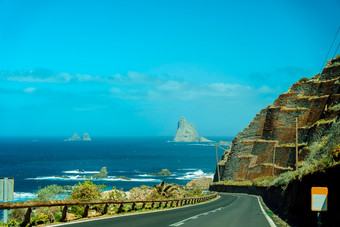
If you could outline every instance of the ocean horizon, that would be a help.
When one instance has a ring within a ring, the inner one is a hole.
[[[142,185],[152,186],[164,180],[168,183],[174,183],[185,186],[189,181],[203,177],[208,177],[212,178],[216,168],[215,142],[201,143],[179,143],[171,142],[173,137],[161,136],[163,137],[93,137],[91,141],[65,141],[65,137],[0,137],[0,178],[5,177],[14,178],[14,201],[24,201],[35,197],[35,192],[48,185],[55,184],[63,186],[68,185],[72,186],[85,180],[89,176],[99,172],[102,167],[106,167],[108,171],[108,179],[91,179],[96,184],[105,184],[108,191],[114,187],[127,191],[134,187],[138,187]],[[171,176],[157,176],[152,174],[157,173],[163,169],[169,169],[172,174]],[[215,141],[231,141],[232,137],[208,137]],[[218,149],[219,157],[223,154],[223,150]],[[131,180],[118,178],[122,176]]]

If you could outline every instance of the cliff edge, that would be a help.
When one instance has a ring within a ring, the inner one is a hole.
[[[218,180],[218,172],[215,172],[214,181],[223,180],[234,180],[238,181],[247,180],[253,180],[256,178],[275,175],[292,170],[296,168],[296,164],[303,165],[310,155],[311,150],[311,146],[317,142],[322,143],[329,135],[331,131],[339,130],[338,126],[340,109],[340,55],[333,59],[331,59],[321,73],[311,78],[302,78],[290,87],[288,91],[282,94],[275,100],[273,104],[261,110],[247,127],[235,137],[230,148],[224,153],[217,167],[219,170],[220,176]],[[298,160],[296,160],[296,134],[298,138]],[[339,147],[339,141],[335,141],[334,144]]]

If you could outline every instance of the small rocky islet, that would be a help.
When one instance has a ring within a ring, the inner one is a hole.
[[[72,137],[69,138],[64,140],[65,141],[92,141],[92,140],[89,134],[88,133],[84,133],[83,137],[82,138],[76,133],[75,132],[72,136]]]
[[[210,140],[203,137],[199,135],[195,128],[194,124],[190,123],[189,124],[183,116],[178,122],[178,125],[175,137],[174,136],[173,142],[214,142]]]

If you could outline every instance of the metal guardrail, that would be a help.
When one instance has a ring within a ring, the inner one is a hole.
[[[194,204],[206,201],[213,198],[217,197],[217,193],[207,196],[199,197],[195,197],[172,199],[148,200],[70,200],[48,201],[36,201],[14,202],[10,202],[0,203],[0,210],[11,209],[27,208],[24,220],[21,226],[25,226],[30,223],[31,218],[32,208],[62,206],[62,217],[60,221],[64,222],[66,221],[67,211],[68,206],[73,206],[77,205],[80,206],[84,206],[84,212],[82,217],[88,217],[88,212],[91,205],[105,205],[103,209],[102,214],[107,214],[109,205],[119,204],[119,207],[117,213],[122,213],[124,208],[124,204],[131,204],[131,210],[136,210],[136,204],[142,204],[142,209],[149,203],[152,209],[157,202],[160,207],[163,202],[167,208],[170,202],[170,207],[177,206],[175,207],[182,206],[189,204]]]

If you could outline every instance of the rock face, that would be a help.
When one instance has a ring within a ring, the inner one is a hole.
[[[92,140],[88,133],[84,133],[83,137],[83,141],[91,141]]]
[[[224,153],[218,165],[220,176],[220,180],[251,180],[260,177],[267,176],[271,176],[274,168],[274,175],[280,174],[285,171],[294,169],[296,161],[295,152],[296,129],[298,137],[299,162],[303,162],[308,157],[309,151],[309,147],[313,142],[321,140],[323,136],[327,136],[332,125],[339,121],[340,105],[340,54],[337,58],[329,61],[321,74],[318,74],[310,79],[303,78],[291,86],[287,92],[282,94],[275,100],[274,104],[262,109],[255,117],[248,127],[247,127],[235,137],[230,148]],[[214,181],[218,181],[218,173],[216,172],[214,177]],[[296,126],[296,118],[298,123]]]
[[[106,167],[102,167],[102,168],[99,173],[97,173],[91,176],[87,176],[87,178],[94,179],[108,178],[108,172]]]
[[[212,178],[203,177],[203,178],[196,179],[189,182],[188,182],[186,186],[189,187],[197,188],[201,188],[208,189],[211,184],[212,184],[213,180]]]
[[[177,131],[174,140],[173,138],[173,142],[213,142],[203,137],[200,137],[195,128],[194,124],[188,123],[184,117],[183,116],[180,120],[179,119]]]
[[[77,133],[74,133],[73,136],[68,139],[64,140],[67,141],[81,141],[82,140]]]

